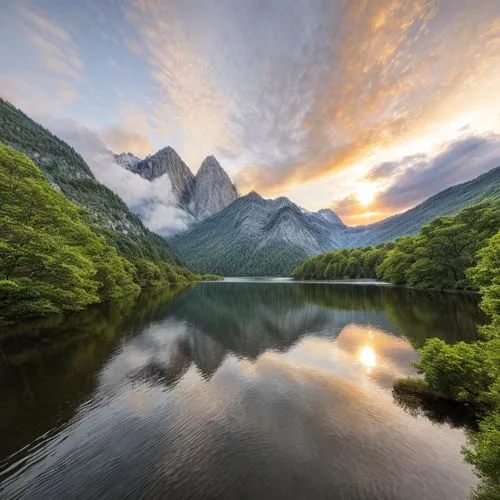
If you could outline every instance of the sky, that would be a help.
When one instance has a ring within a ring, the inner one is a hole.
[[[0,0],[0,94],[59,134],[67,137],[82,129],[114,152],[130,151],[142,158],[170,144],[195,172],[205,157],[213,153],[243,193],[254,189],[266,197],[285,196],[308,210],[331,207],[349,224],[365,224],[405,210],[448,186],[471,179],[500,164],[500,0]]]

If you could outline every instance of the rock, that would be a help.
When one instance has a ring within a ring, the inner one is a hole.
[[[220,165],[214,156],[208,156],[203,162],[196,175],[195,184],[194,195],[192,199],[192,205],[195,216],[199,219],[204,218],[218,212],[226,207],[237,198],[237,192],[228,175]]]
[[[146,179],[151,181],[165,174],[169,176],[172,185],[172,189],[177,198],[178,202],[181,207],[187,208],[191,200],[194,191],[195,177],[189,168],[173,148],[167,147],[162,149],[153,155],[148,157],[136,165],[136,172]]]
[[[115,160],[117,164],[126,169],[130,171],[135,173],[137,164],[142,160],[133,154],[129,152],[124,153],[116,154],[113,155]]]

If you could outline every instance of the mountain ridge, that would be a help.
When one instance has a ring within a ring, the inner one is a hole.
[[[336,213],[329,209],[322,209],[317,212],[309,212],[299,207],[289,199],[284,197],[268,200],[253,191],[239,198],[219,212],[196,224],[185,232],[172,238],[171,242],[182,257],[198,272],[212,272],[228,275],[279,275],[288,276],[296,263],[312,255],[334,249],[366,246],[393,240],[401,236],[416,234],[423,225],[440,215],[453,215],[466,206],[487,199],[500,199],[500,166],[472,180],[448,188],[434,195],[411,209],[373,224],[347,227]]]

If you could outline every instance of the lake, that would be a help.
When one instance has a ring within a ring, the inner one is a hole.
[[[140,297],[70,315],[5,329],[0,338],[0,497],[39,499],[73,498],[264,499],[466,499],[477,482],[472,470],[463,460],[459,449],[467,441],[459,422],[435,411],[409,407],[391,394],[394,378],[415,374],[411,364],[417,357],[416,349],[431,335],[453,342],[474,339],[481,316],[475,296],[418,291],[371,284],[299,283],[242,279],[146,293]]]

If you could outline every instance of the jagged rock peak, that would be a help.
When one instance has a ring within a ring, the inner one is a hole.
[[[193,198],[195,215],[199,218],[203,218],[213,214],[225,208],[237,198],[237,192],[228,175],[213,155],[211,155],[204,160],[196,175],[196,178]]]
[[[255,191],[253,190],[246,195],[245,196],[246,199],[254,200],[258,200],[259,201],[263,200],[263,197]]]
[[[132,153],[128,152],[124,152],[119,154],[113,154],[114,158],[118,165],[135,173],[137,164],[142,160],[136,156]]]
[[[137,164],[136,169],[141,176],[149,180],[153,180],[165,174],[169,176],[174,194],[175,194],[180,205],[187,206],[193,194],[194,190],[195,177],[189,168],[174,149],[169,146],[167,146]]]

